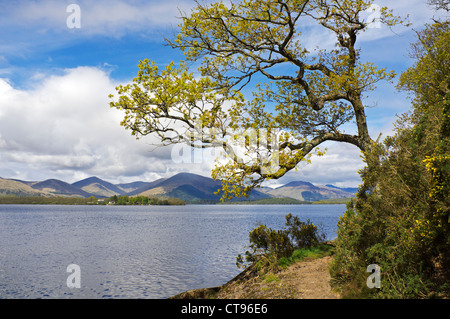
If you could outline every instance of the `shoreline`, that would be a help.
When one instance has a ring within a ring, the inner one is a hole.
[[[316,258],[308,258],[298,261],[279,271],[261,274],[253,270],[249,267],[221,286],[196,289],[185,291],[168,298],[169,299],[340,299],[340,294],[333,290],[330,284],[329,264],[333,259],[332,254],[327,256]]]
[[[197,205],[260,205],[264,206],[277,205],[289,206],[306,205],[345,205],[350,201],[328,201],[328,200],[313,202],[285,203],[279,202],[269,203],[250,201],[233,202],[229,203],[213,202],[188,202],[180,203],[158,204],[113,204],[105,203],[101,201],[89,202],[85,198],[57,197],[37,198],[29,197],[15,198],[14,199],[8,198],[2,198],[0,195],[0,205],[67,205],[90,206],[174,206]]]

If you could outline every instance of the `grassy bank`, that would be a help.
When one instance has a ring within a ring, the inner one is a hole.
[[[287,258],[283,258],[277,261],[277,266],[268,271],[260,269],[255,265],[246,269],[224,285],[217,287],[205,288],[192,290],[181,293],[170,298],[171,299],[276,299],[280,298],[285,299],[308,299],[312,298],[327,299],[333,299],[338,298],[338,294],[333,292],[329,283],[330,279],[328,266],[333,257],[334,247],[332,244],[325,244],[314,247],[295,250],[291,257]]]

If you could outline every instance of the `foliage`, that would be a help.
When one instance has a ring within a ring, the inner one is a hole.
[[[115,195],[111,197],[109,202],[115,205],[183,205],[186,203],[180,199],[174,198],[155,198],[144,196],[126,196],[128,195],[120,196]]]
[[[236,264],[240,268],[252,266],[259,270],[273,269],[277,269],[280,265],[278,261],[284,259],[283,263],[286,264],[287,260],[286,258],[290,258],[295,250],[316,246],[322,243],[325,237],[318,227],[309,221],[303,222],[296,216],[289,214],[285,216],[286,221],[285,228],[278,230],[271,229],[265,225],[260,225],[253,230],[249,232],[250,250],[245,252],[245,257],[240,254],[238,255]]]
[[[411,50],[411,57],[415,59],[414,65],[406,71],[402,73],[398,87],[411,92],[416,110],[419,111],[422,106],[426,108],[429,105],[439,103],[444,95],[450,90],[450,75],[449,68],[450,52],[448,49],[450,45],[450,36],[448,35],[449,21],[439,22],[427,26],[417,34],[419,41],[413,44]],[[436,34],[440,35],[436,38]]]
[[[439,9],[445,10],[448,12],[450,9],[450,1],[448,0],[428,0],[428,4],[435,7],[436,10],[441,10]]]
[[[399,87],[409,89],[414,95],[412,114],[401,116],[397,122],[395,136],[389,137],[366,154],[366,161],[372,163],[360,172],[364,183],[355,199],[348,205],[348,209],[338,223],[339,228],[336,244],[336,254],[331,270],[333,281],[347,297],[400,298],[450,297],[450,289],[450,129],[449,55],[448,51],[450,35],[449,22],[428,25],[419,35],[419,41],[414,47],[419,54],[417,63],[402,75]],[[366,285],[366,266],[377,263],[381,268],[381,289],[369,289]]]
[[[52,197],[38,196],[14,196],[9,195],[5,196],[0,196],[0,204],[44,204],[67,205],[105,205],[109,204],[122,205],[185,205],[184,201],[174,198],[153,198],[145,196],[137,196],[133,197],[125,195],[125,196],[115,195],[110,197],[109,199],[105,198],[98,198],[91,196],[87,198],[81,197],[68,197],[56,196]]]
[[[18,196],[9,195],[5,196],[0,196],[0,204],[25,204],[42,205],[46,204],[59,205],[101,205],[106,204],[106,201],[102,199],[98,199],[92,196],[88,198],[80,197],[68,197],[56,196],[52,197],[38,196]]]
[[[372,144],[367,125],[363,99],[381,81],[392,81],[395,73],[361,60],[356,39],[369,28],[372,21],[366,17],[373,4],[374,0],[323,0],[319,1],[299,0],[244,0],[228,3],[219,0],[211,3],[198,3],[189,15],[181,13],[180,33],[167,41],[172,47],[183,51],[186,59],[177,66],[173,62],[163,69],[148,59],[140,62],[138,74],[133,83],[116,87],[118,98],[111,102],[111,107],[125,111],[122,125],[137,137],[148,135],[158,136],[161,145],[184,143],[196,148],[215,147],[223,151],[211,175],[222,182],[222,199],[244,196],[267,179],[277,179],[297,167],[300,162],[309,162],[312,154],[322,155],[324,151],[317,148],[325,141],[348,142],[367,152]],[[335,47],[331,49],[319,48],[307,49],[302,28],[312,22],[335,39]],[[408,25],[404,19],[396,16],[385,6],[378,11],[379,22],[391,27],[401,24]],[[356,135],[345,133],[341,126],[352,121],[356,123]],[[199,65],[197,76],[188,70],[188,64]],[[243,90],[248,87],[251,92],[250,96]]]

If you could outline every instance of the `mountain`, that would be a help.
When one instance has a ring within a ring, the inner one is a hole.
[[[313,188],[317,188],[313,184],[309,182],[299,181],[293,181],[280,187],[278,188],[285,187],[298,187]]]
[[[155,183],[153,182],[149,182],[137,181],[135,182],[116,184],[117,187],[126,193],[130,193],[141,188],[143,188],[149,185]]]
[[[127,194],[131,196],[141,194],[146,192],[157,186],[157,185],[166,180],[168,179],[166,178],[161,178],[151,182],[146,182],[144,183],[140,186],[131,191],[127,192],[129,193]],[[127,184],[126,184],[127,186],[129,185]],[[133,183],[128,183],[131,184]]]
[[[88,193],[77,187],[63,181],[55,179],[49,179],[44,181],[31,184],[31,188],[38,190],[58,196],[67,196],[88,197],[93,195]]]
[[[339,189],[344,191],[349,192],[354,194],[358,192],[358,188],[342,188],[328,184],[324,186],[326,186],[327,187]]]
[[[178,198],[188,202],[197,201],[215,201],[220,199],[221,195],[215,195],[214,193],[221,188],[221,182],[207,177],[189,173],[179,173],[165,180],[159,181],[144,191],[135,195],[147,196],[168,197]],[[264,198],[272,197],[272,196],[262,193],[256,190],[254,190],[250,195],[248,199],[253,200]]]
[[[115,185],[99,178],[94,176],[95,177],[90,177],[80,181],[73,183],[72,185],[94,196],[99,197],[110,197],[114,195],[125,195],[127,192]]]
[[[302,181],[295,181],[287,184],[274,189],[264,189],[264,193],[277,197],[287,197],[296,199],[302,201],[317,201],[327,199],[332,199],[349,198],[354,196],[355,192],[351,188],[343,189],[331,185],[323,186],[316,186],[311,183]]]
[[[169,178],[163,178],[150,182],[136,182],[117,184],[111,183],[94,176],[69,184],[61,180],[51,179],[39,182],[30,182],[18,180],[0,178],[0,196],[8,195],[23,196],[43,196],[108,197],[119,195],[159,197],[168,197],[177,198],[189,202],[205,202],[216,201],[220,199],[220,195],[213,194],[221,188],[221,182],[208,177],[190,173],[179,173]],[[234,201],[289,198],[301,201],[315,201],[327,199],[334,199],[349,198],[355,195],[357,188],[341,188],[333,185],[317,186],[305,181],[294,181],[274,189],[266,187],[257,188],[251,192],[249,198],[239,198]]]
[[[33,188],[28,184],[33,182],[25,182],[17,180],[7,179],[0,178],[0,196],[10,195],[19,196],[51,196],[51,194],[46,192],[41,191]]]

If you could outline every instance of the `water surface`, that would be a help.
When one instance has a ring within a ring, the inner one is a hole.
[[[301,220],[309,219],[316,224],[322,225],[328,239],[334,239],[338,218],[345,210],[345,205],[197,205],[175,206],[64,206],[42,205],[0,205],[0,298],[166,298],[186,290],[222,285],[240,272],[235,264],[236,256],[244,251],[248,241],[248,232],[261,223],[273,228],[281,228],[285,221],[284,216],[289,213],[299,216]],[[66,267],[72,263],[80,266],[81,288],[70,288],[66,285],[69,274]]]

